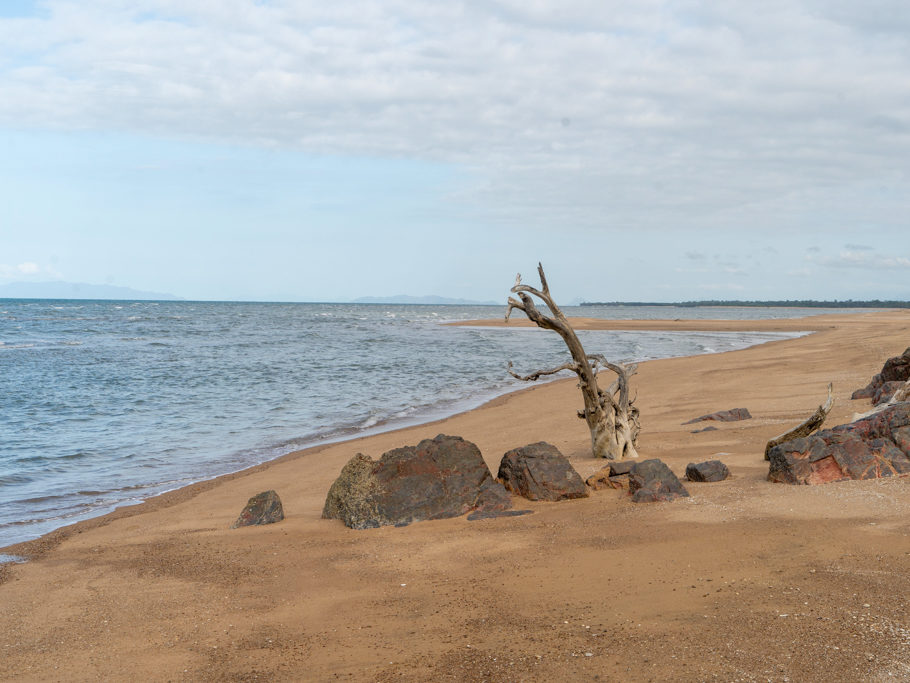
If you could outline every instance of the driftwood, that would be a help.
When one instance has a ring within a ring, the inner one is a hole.
[[[828,393],[826,402],[818,407],[814,414],[805,421],[796,427],[772,439],[767,443],[764,454],[764,459],[769,461],[769,454],[771,449],[778,444],[797,438],[808,436],[821,428],[834,403],[834,399],[832,391],[833,387],[830,382],[827,388]]]
[[[520,273],[511,291],[519,298],[509,297],[505,319],[507,323],[513,309],[521,310],[539,327],[557,332],[565,342],[573,360],[554,368],[536,371],[526,375],[520,375],[513,371],[511,361],[507,369],[513,377],[525,381],[534,381],[545,375],[550,375],[566,370],[576,372],[584,400],[584,410],[578,412],[578,417],[586,420],[591,434],[593,456],[611,459],[637,458],[636,444],[640,430],[639,413],[629,392],[629,379],[637,370],[637,366],[610,362],[601,354],[587,354],[569,322],[551,297],[542,265],[538,264],[538,271],[541,283],[541,290],[522,284]],[[616,380],[604,391],[598,387],[597,374],[602,367],[617,374]],[[552,315],[547,317],[537,309],[532,296],[545,303]]]

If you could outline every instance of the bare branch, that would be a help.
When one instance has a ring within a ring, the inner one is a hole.
[[[768,441],[766,445],[764,456],[765,460],[769,460],[769,452],[775,446],[786,441],[797,438],[807,436],[820,429],[832,407],[834,402],[833,392],[833,386],[830,382],[827,388],[827,399],[824,405],[820,405],[815,412],[806,420],[794,428]]]
[[[511,313],[514,308],[524,311],[525,309],[523,304],[512,297],[509,297],[507,301],[507,310],[505,315],[504,322],[508,323]]]
[[[574,372],[578,371],[577,365],[573,362],[567,362],[555,368],[536,371],[526,376],[519,375],[512,370],[513,366],[512,362],[508,361],[508,371],[510,375],[517,379],[524,381],[536,381],[542,376],[555,374],[564,370],[570,370]]]
[[[545,292],[549,297],[549,290],[543,268],[541,263],[539,261],[538,266],[538,271],[544,294]]]

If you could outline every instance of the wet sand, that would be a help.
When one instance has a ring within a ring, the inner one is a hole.
[[[605,464],[590,457],[588,430],[574,415],[582,400],[573,379],[536,386],[442,421],[299,452],[237,474],[202,483],[2,551],[31,557],[30,562],[0,568],[0,678],[18,680],[544,681],[556,677],[569,680],[743,681],[910,681],[910,479],[852,482],[795,488],[765,481],[764,442],[808,416],[824,400],[826,383],[833,381],[836,401],[827,426],[846,422],[869,402],[848,400],[890,358],[910,346],[910,312],[896,311],[776,321],[587,321],[610,329],[809,330],[814,334],[730,353],[644,362],[632,382],[642,416],[641,457],[660,457],[680,476],[688,463],[717,458],[729,465],[732,479],[714,484],[686,483],[692,497],[668,503],[633,505],[621,491],[594,491],[589,499],[557,503],[518,502],[532,515],[470,522],[463,518],[356,532],[320,517],[326,491],[346,461],[358,451],[373,455],[443,432],[477,442],[493,472],[505,450],[542,439],[555,444],[585,477]],[[281,494],[287,519],[275,525],[229,530],[248,497],[272,487]],[[697,434],[683,422],[708,412],[746,406],[755,417]]]

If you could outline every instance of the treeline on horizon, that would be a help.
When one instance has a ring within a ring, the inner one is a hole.
[[[863,300],[862,301],[846,300],[820,301],[816,300],[774,300],[752,301],[726,300],[710,300],[675,302],[582,302],[579,306],[644,306],[667,307],[782,307],[809,308],[910,308],[910,301],[880,300]]]

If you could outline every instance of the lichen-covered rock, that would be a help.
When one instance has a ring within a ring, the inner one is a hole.
[[[881,372],[875,375],[867,386],[856,391],[851,395],[851,399],[871,398],[876,405],[886,402],[890,399],[896,389],[910,378],[910,348],[907,348],[901,355],[890,358],[884,363]]]
[[[712,460],[699,463],[691,463],[686,466],[686,477],[689,481],[700,482],[715,482],[724,480],[729,477],[729,470],[723,462],[718,460]]]
[[[497,476],[507,490],[532,500],[554,501],[586,497],[589,495],[584,482],[568,461],[555,446],[544,442],[538,442],[508,451],[502,458]]]
[[[722,422],[739,421],[753,418],[747,408],[736,408],[734,409],[720,411],[698,417],[683,423],[685,425],[691,424],[703,421],[718,421]]]
[[[668,466],[659,459],[650,459],[633,464],[629,474],[630,490],[633,502],[647,502],[670,501],[680,497],[688,497],[689,493]]]
[[[489,512],[509,510],[512,503],[508,492],[493,478],[476,445],[456,436],[439,435],[433,439],[422,440],[418,445],[394,449],[383,454],[377,462],[362,454],[355,455],[345,466],[328,492],[322,516],[328,519],[339,519],[351,528],[360,529],[390,525],[403,526],[415,521],[449,518],[477,510]]]
[[[238,518],[231,526],[232,529],[246,526],[270,524],[284,520],[283,506],[277,493],[273,489],[258,494],[250,499]]]
[[[793,484],[818,484],[855,479],[867,479],[910,475],[910,403],[898,403],[878,413],[851,423],[820,431],[808,437],[796,439],[775,446],[769,453],[770,464],[768,477],[770,481]]]

